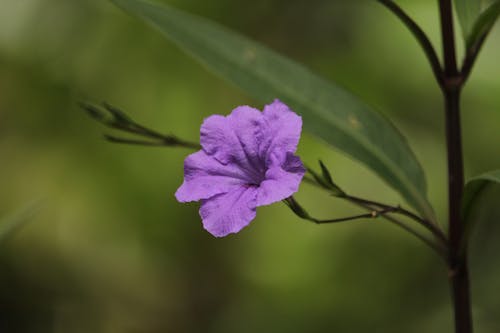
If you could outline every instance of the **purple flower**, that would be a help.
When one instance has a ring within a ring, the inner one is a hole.
[[[265,107],[263,112],[248,106],[236,107],[229,116],[214,115],[206,118],[201,127],[200,139],[202,150],[188,156],[184,164],[185,180],[175,194],[178,202],[201,201],[200,214],[203,221],[204,228],[216,237],[222,237],[239,231],[250,223],[256,216],[256,207],[266,205],[283,200],[297,191],[305,171],[300,158],[294,155],[300,138],[302,123],[302,119],[278,99]]]

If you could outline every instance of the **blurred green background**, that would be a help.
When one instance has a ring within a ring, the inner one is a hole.
[[[446,270],[438,258],[417,240],[382,220],[318,226],[299,220],[282,204],[259,208],[256,220],[239,234],[217,240],[202,229],[196,204],[178,204],[173,194],[182,181],[183,158],[191,151],[113,145],[102,140],[103,127],[88,118],[77,106],[77,101],[108,102],[122,108],[142,124],[195,141],[203,118],[215,113],[226,114],[240,104],[263,105],[210,73],[148,27],[103,0],[0,0],[0,217],[8,214],[34,200],[42,200],[34,217],[7,242],[0,244],[0,332],[112,332],[452,332]],[[446,216],[446,168],[441,97],[422,52],[399,22],[375,1],[315,0],[311,1],[289,0],[164,0],[180,8],[208,17],[257,39],[348,88],[394,120],[408,138],[427,172],[430,197],[443,221]],[[495,28],[465,90],[463,106],[465,164],[468,176],[500,167],[500,115],[500,27]],[[476,231],[472,257],[473,298],[477,332],[500,332],[500,215],[478,210],[486,220]],[[319,157],[331,168],[338,183],[356,195],[399,204],[398,196],[367,170],[304,133],[299,152],[305,162],[313,165]],[[358,212],[304,183],[297,197],[317,216],[334,218]],[[436,0],[400,0],[400,4],[423,25],[437,46],[439,42]],[[499,192],[489,194],[493,204],[498,204]]]

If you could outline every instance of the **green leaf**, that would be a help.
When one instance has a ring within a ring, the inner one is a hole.
[[[39,203],[34,201],[25,205],[25,206],[19,209],[11,214],[0,219],[0,245],[6,241],[31,219],[34,214],[38,211]]]
[[[322,161],[320,159],[319,162],[322,171],[322,175],[325,180],[330,184],[334,184],[333,181],[333,180],[329,171]]]
[[[481,39],[487,36],[487,35],[494,25],[500,14],[500,0],[496,0],[478,17],[473,26],[469,34],[466,39],[466,45],[468,49],[475,46]]]
[[[500,185],[500,170],[496,170],[475,177],[469,180],[466,184],[462,201],[462,218],[466,219],[470,210],[476,199],[480,194],[483,191],[489,186],[494,185]]]
[[[464,40],[467,40],[472,30],[474,23],[479,15],[481,10],[481,0],[455,0],[455,6],[459,21],[462,29],[462,33]]]
[[[139,0],[111,0],[123,9],[139,17],[160,31],[184,50],[216,73],[239,86],[253,96],[265,102],[278,98],[289,105],[303,117],[305,129],[370,168],[403,196],[411,205],[428,218],[433,219],[433,211],[426,198],[426,186],[424,173],[416,158],[404,138],[389,121],[358,99],[343,89],[320,78],[302,66],[243,36],[203,18],[166,6],[153,4]]]
[[[473,178],[468,181],[465,187],[463,196],[462,201],[462,223],[464,223],[464,233],[465,235],[464,240],[466,241],[471,232],[475,222],[471,217],[471,213],[474,207],[478,202],[482,195],[489,187],[496,186],[500,186],[500,170],[496,170],[478,176]]]
[[[336,184],[333,180],[329,171],[322,161],[320,159],[319,162],[322,172],[322,178],[329,189],[333,195],[338,196],[344,196],[345,194],[343,190],[338,186]]]

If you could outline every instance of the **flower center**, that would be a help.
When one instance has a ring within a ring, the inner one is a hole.
[[[254,171],[250,176],[250,183],[249,185],[258,187],[265,179],[265,170],[252,170]]]
[[[240,168],[242,168],[247,177],[246,181],[247,181],[248,186],[259,186],[265,180],[266,170],[267,169],[265,165],[260,163],[257,161],[252,161],[250,158],[246,163],[240,164]]]

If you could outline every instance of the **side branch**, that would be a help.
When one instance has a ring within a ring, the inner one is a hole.
[[[409,218],[415,221],[432,232],[443,244],[447,244],[447,238],[444,232],[435,224],[400,206],[392,206],[374,201],[360,198],[346,194],[344,198],[345,199],[354,203],[359,203],[365,205],[379,207],[385,209],[392,209],[391,213],[395,213]]]
[[[392,209],[375,210],[375,209],[368,213],[350,216],[341,218],[329,219],[318,219],[309,215],[301,205],[297,201],[293,196],[292,196],[284,200],[284,202],[297,216],[301,218],[318,224],[337,223],[350,221],[362,219],[369,219],[376,218],[392,211]]]
[[[431,239],[422,234],[408,225],[393,217],[388,215],[388,214],[393,212],[393,209],[389,208],[377,210],[365,204],[359,203],[355,203],[356,205],[369,211],[368,213],[341,218],[321,220],[313,217],[297,202],[293,196],[284,200],[284,203],[300,218],[319,224],[337,223],[363,219],[372,219],[381,217],[398,226],[405,230],[419,239],[427,245],[443,258],[446,259],[447,249],[440,243],[436,243]]]
[[[304,177],[304,181],[327,191],[334,196],[348,201],[359,206],[367,209],[388,210],[387,213],[397,214],[412,219],[430,231],[439,241],[443,247],[447,247],[447,237],[441,228],[436,224],[423,218],[399,205],[393,206],[375,201],[364,199],[354,196],[348,194],[344,191],[340,189],[333,192],[330,187],[326,186],[321,182],[318,182],[318,177],[311,169],[307,169],[311,174],[315,175],[314,179]],[[391,222],[394,222],[395,218],[392,218]]]
[[[134,121],[130,117],[120,110],[108,104],[103,103],[102,108],[85,103],[80,103],[80,107],[92,118],[110,129],[116,130],[144,138],[145,139],[128,138],[118,137],[113,135],[105,134],[104,137],[109,141],[114,143],[138,145],[154,147],[182,147],[196,150],[201,148],[199,144],[181,139],[171,135],[163,134],[149,128],[143,126]]]
[[[304,181],[329,192],[333,196],[346,200],[355,205],[371,212],[376,211],[384,213],[378,215],[408,232],[418,238],[445,259],[447,258],[448,246],[446,235],[444,233],[438,226],[399,206],[392,206],[374,201],[351,196],[337,186],[332,191],[332,187],[323,180],[319,179],[319,175],[315,173],[312,169],[308,168],[307,171],[313,175],[314,179],[308,177],[304,177]],[[398,214],[409,218],[416,221],[421,225],[431,232],[433,236],[438,240],[436,242],[419,232],[409,225],[389,214]]]
[[[441,64],[438,56],[430,40],[426,34],[418,24],[395,3],[391,0],[376,0],[383,5],[396,15],[410,31],[416,39],[422,48],[431,66],[434,75],[439,85],[443,85],[443,77]]]

